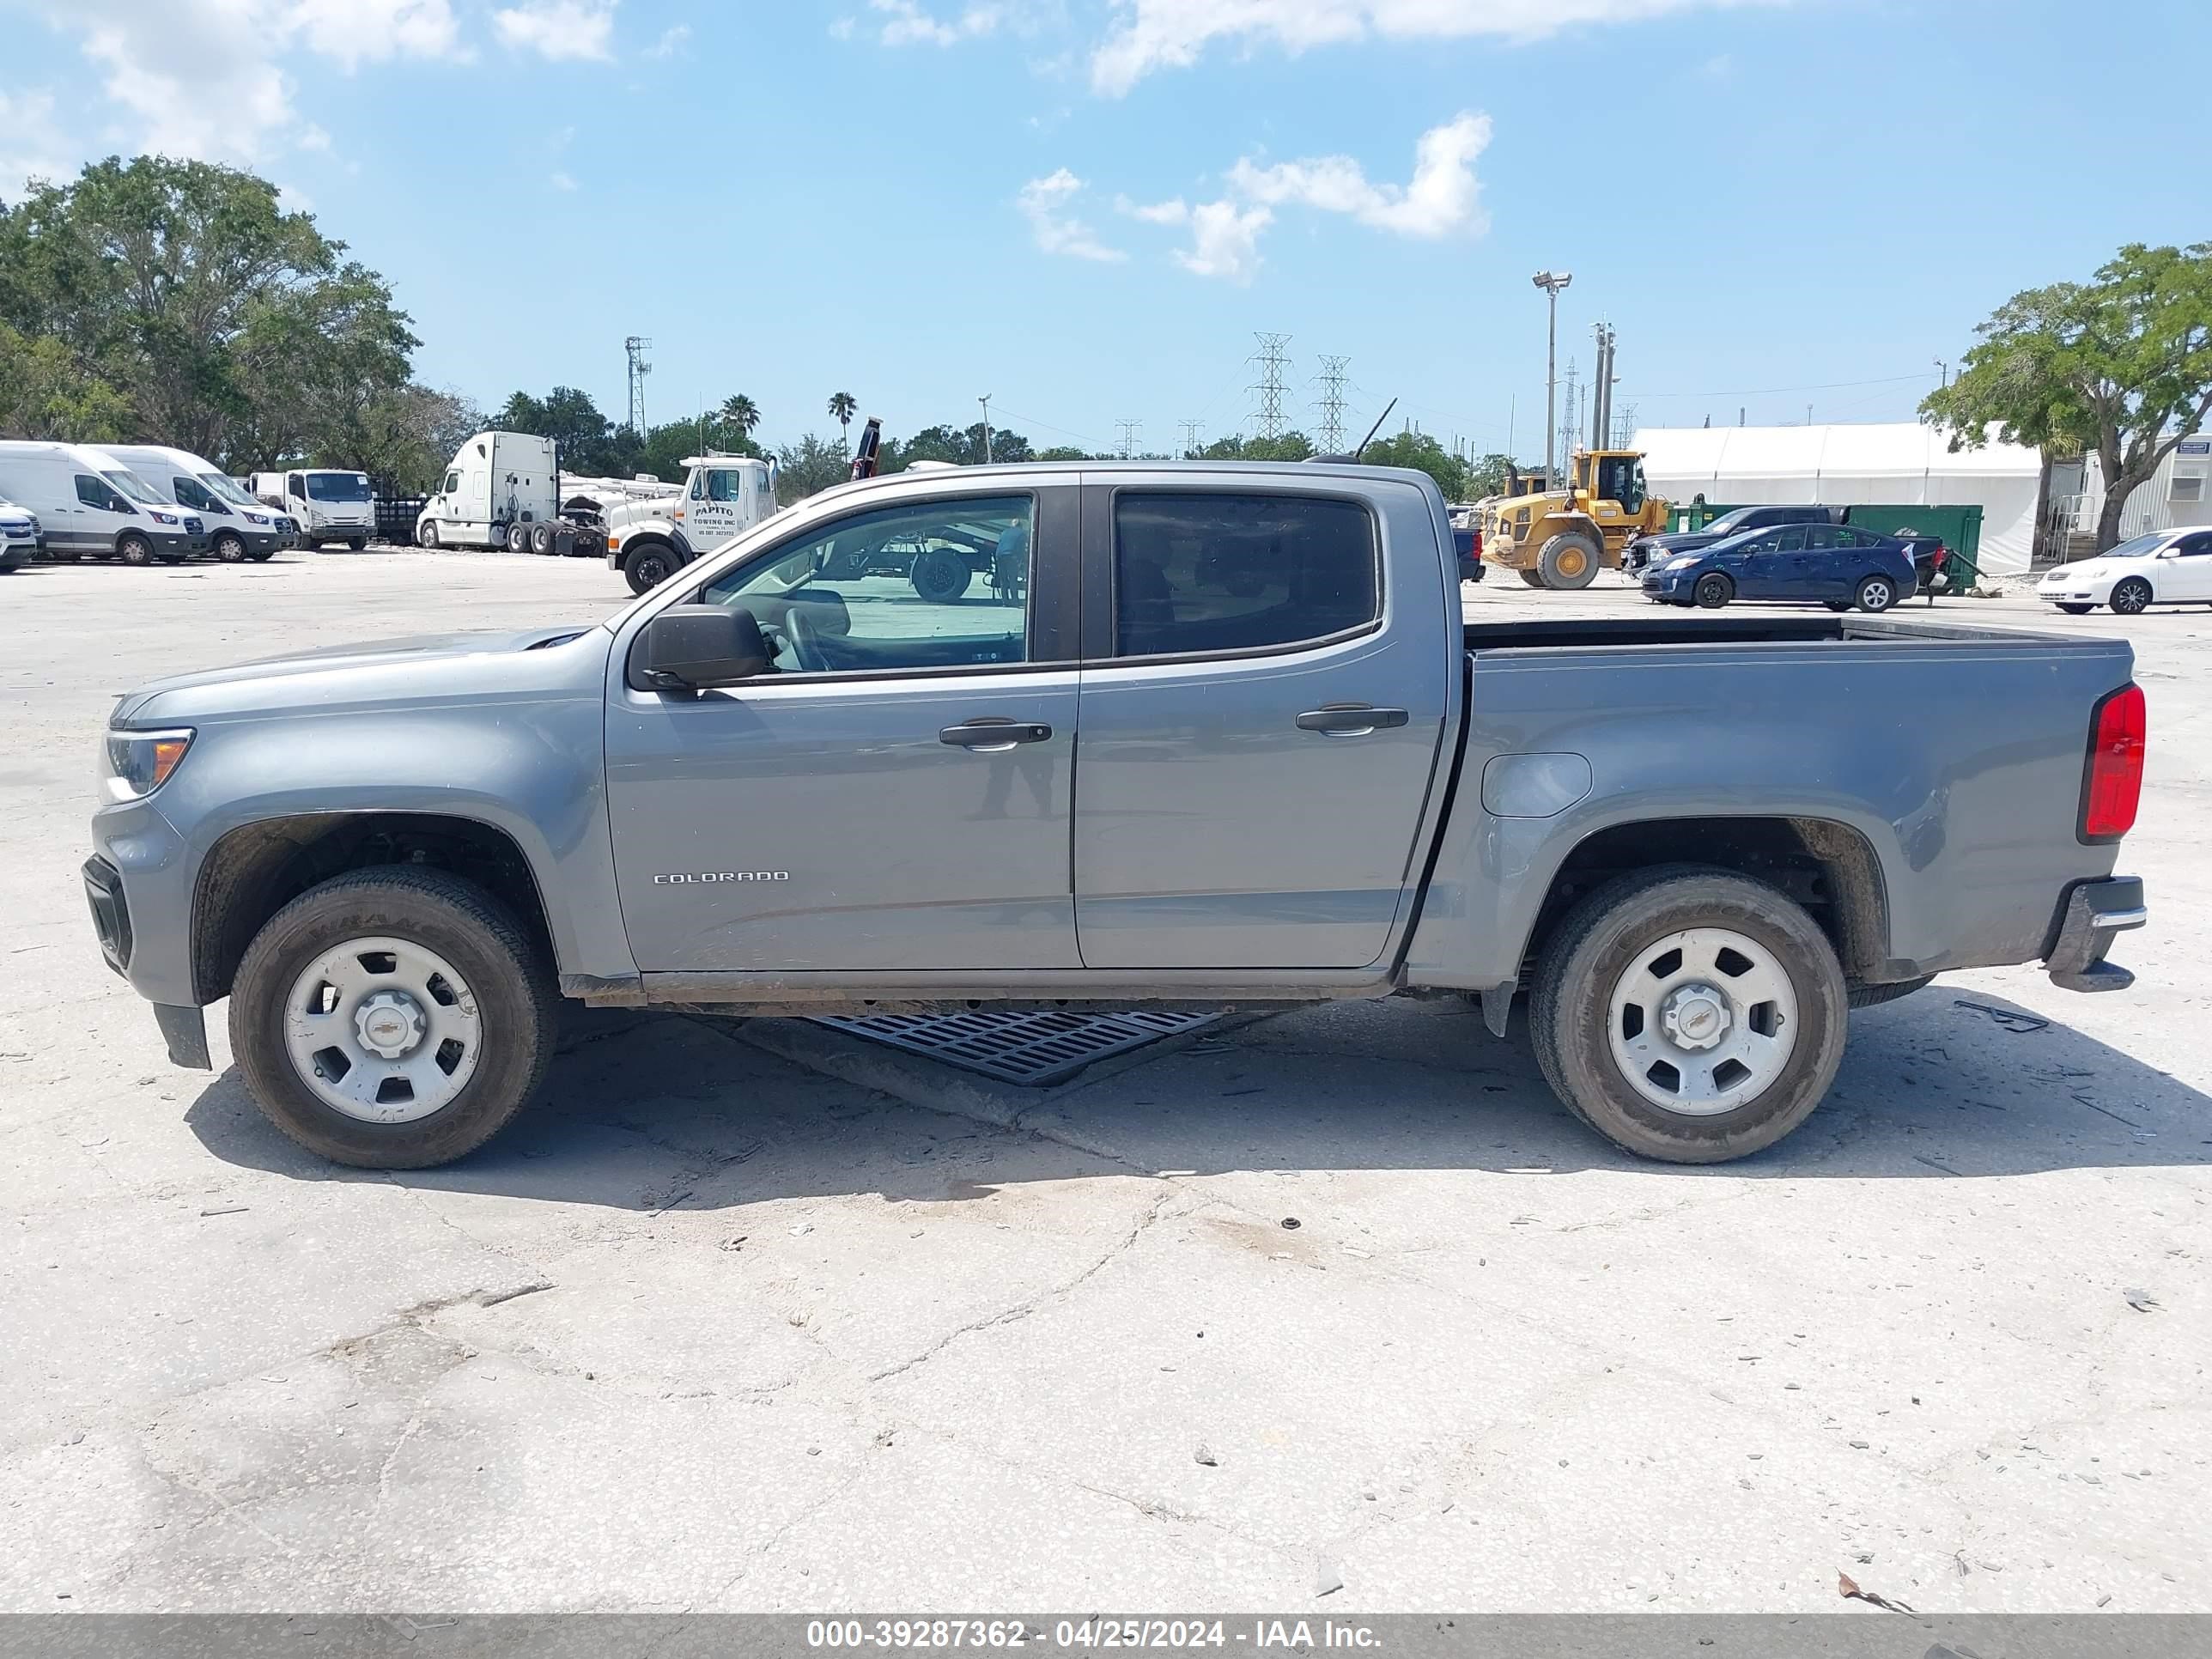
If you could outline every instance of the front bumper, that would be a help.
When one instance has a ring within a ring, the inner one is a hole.
[[[203,1012],[193,998],[189,948],[190,893],[175,877],[182,866],[183,844],[161,815],[143,800],[106,806],[94,816],[94,841],[98,851],[82,866],[82,878],[95,937],[106,963],[151,1002],[172,1063],[190,1069],[211,1070]]]
[[[2053,945],[2044,963],[2053,982],[2061,988],[2086,993],[2125,989],[2133,983],[2133,973],[2104,959],[2117,933],[2143,926],[2148,919],[2142,884],[2139,878],[2111,878],[2081,882],[2068,894]]]
[[[13,568],[35,562],[43,550],[41,543],[27,540],[10,540],[0,545],[0,568]]]
[[[1641,589],[1646,598],[1656,602],[1675,604],[1687,604],[1692,586],[1679,574],[1647,574],[1641,580]]]

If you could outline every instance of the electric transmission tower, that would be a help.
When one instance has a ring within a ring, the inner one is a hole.
[[[1564,457],[1571,459],[1576,449],[1580,447],[1580,410],[1578,368],[1574,359],[1571,358],[1564,374],[1565,386],[1562,417],[1559,430],[1559,453]]]
[[[628,364],[628,422],[632,431],[642,436],[646,430],[645,380],[651,371],[651,366],[643,355],[653,343],[646,337],[632,336],[625,339]]]
[[[1182,428],[1183,435],[1183,453],[1186,459],[1194,456],[1200,449],[1200,438],[1203,423],[1200,420],[1185,419],[1178,422]]]
[[[1124,459],[1133,459],[1138,453],[1142,423],[1140,420],[1124,420],[1115,422],[1120,435],[1120,457]]]
[[[1262,439],[1279,439],[1284,433],[1284,372],[1289,362],[1283,349],[1292,337],[1287,334],[1258,332],[1254,336],[1261,349],[1251,360],[1260,366],[1261,379],[1249,389],[1257,395],[1258,404],[1255,413],[1255,435]]]
[[[1344,392],[1349,357],[1323,356],[1322,359],[1320,410],[1321,416],[1317,435],[1319,453],[1327,455],[1344,453]]]

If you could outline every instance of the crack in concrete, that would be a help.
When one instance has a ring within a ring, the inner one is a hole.
[[[1069,1295],[1107,1266],[1133,1249],[1143,1234],[1165,1217],[1166,1207],[1175,1195],[1173,1182],[1164,1182],[1171,1189],[1157,1198],[1120,1241],[1070,1280],[1041,1291],[993,1315],[958,1326],[920,1353],[865,1378],[872,1385],[905,1373],[931,1360],[959,1338],[1025,1318],[1046,1304]],[[1213,1202],[1210,1199],[1179,1213],[1178,1218],[1196,1213]]]

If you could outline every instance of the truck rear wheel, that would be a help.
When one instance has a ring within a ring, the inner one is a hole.
[[[678,566],[672,550],[665,544],[655,542],[645,542],[635,546],[624,556],[622,568],[627,582],[634,594],[642,594],[668,579]]]
[[[1559,532],[1546,540],[1538,555],[1537,569],[1544,586],[1558,590],[1579,590],[1590,586],[1601,563],[1601,550],[1591,538],[1578,531]]]
[[[504,544],[507,551],[514,554],[523,554],[528,551],[528,527],[519,522],[507,526],[504,536]]]
[[[447,1163],[477,1147],[500,1129],[537,1089],[551,1061],[559,1006],[550,964],[513,916],[479,886],[441,871],[397,865],[343,874],[293,900],[264,926],[247,950],[232,990],[228,1024],[234,1054],[257,1104],[279,1130],[306,1148],[337,1163],[365,1168],[417,1169]]]
[[[1533,569],[1522,568],[1516,572],[1524,585],[1540,589],[1546,585],[1540,573]]]
[[[915,557],[909,577],[919,598],[932,603],[950,603],[960,598],[969,586],[974,572],[961,556],[940,549],[921,553]]]
[[[1766,884],[1721,871],[1679,865],[1632,873],[1602,885],[1573,907],[1545,948],[1537,969],[1529,1017],[1535,1054],[1553,1091],[1579,1118],[1627,1151],[1666,1162],[1706,1163],[1735,1159],[1774,1144],[1797,1127],[1826,1094],[1840,1063],[1847,1033],[1848,993],[1839,962],[1826,935],[1801,907]]]
[[[529,550],[533,555],[550,556],[554,552],[556,544],[556,531],[554,526],[547,522],[540,521],[529,527]]]

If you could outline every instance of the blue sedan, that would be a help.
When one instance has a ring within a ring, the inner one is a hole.
[[[1825,603],[1830,609],[1882,612],[1914,593],[1917,586],[1913,542],[1844,525],[1799,524],[1759,529],[1733,536],[1704,548],[1668,557],[1648,568],[1641,579],[1644,593],[1655,602],[1718,609],[1736,599]]]

